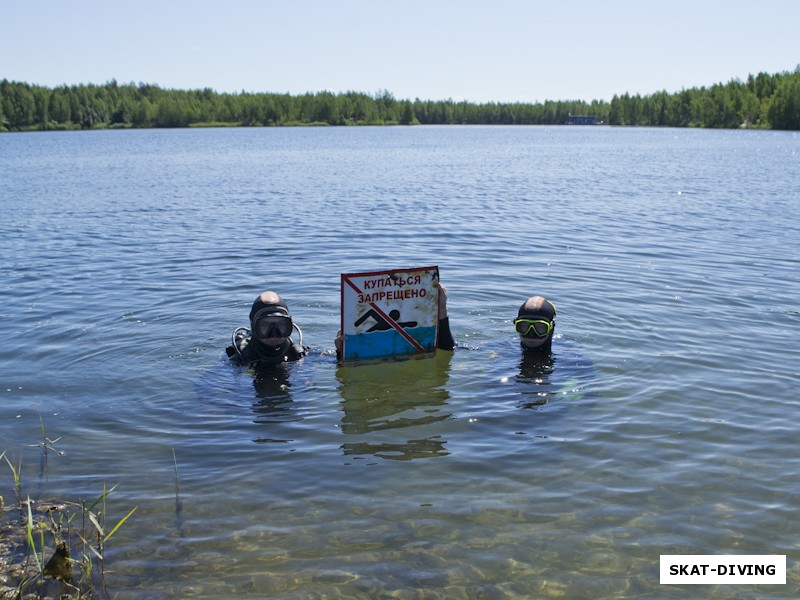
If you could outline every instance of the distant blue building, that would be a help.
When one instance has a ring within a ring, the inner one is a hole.
[[[597,125],[597,120],[596,116],[582,115],[575,115],[569,114],[566,121],[566,125]]]

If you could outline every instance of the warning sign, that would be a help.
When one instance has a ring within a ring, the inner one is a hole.
[[[400,269],[341,275],[341,329],[343,333],[342,360],[364,360],[429,353],[435,352],[438,326],[438,266],[411,269]]]

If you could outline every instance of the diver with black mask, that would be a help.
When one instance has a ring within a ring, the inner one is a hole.
[[[265,291],[256,298],[250,312],[250,328],[240,327],[232,333],[232,344],[226,348],[226,354],[232,360],[243,365],[266,366],[298,360],[307,354],[307,349],[302,346],[302,332],[297,324],[293,322],[285,302],[274,291]],[[299,342],[295,343],[291,337],[294,329],[298,332]]]

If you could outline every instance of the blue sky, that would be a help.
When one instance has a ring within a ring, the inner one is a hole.
[[[191,89],[209,87],[220,92],[253,91],[257,92],[358,91],[372,94],[386,89],[399,98],[526,102],[574,99],[610,99],[616,93],[648,94],[663,89],[669,92],[746,77],[749,73],[792,71],[800,62],[800,0],[647,2],[643,0],[548,2],[513,0],[406,0],[401,2],[355,1],[147,0],[124,2],[90,0],[0,0],[0,78],[50,86],[109,81],[154,83],[166,88]]]

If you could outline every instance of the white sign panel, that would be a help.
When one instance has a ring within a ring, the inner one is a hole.
[[[341,327],[343,333],[342,360],[365,360],[430,353],[435,352],[438,329],[438,266],[411,269],[398,269],[341,275],[342,318]]]

